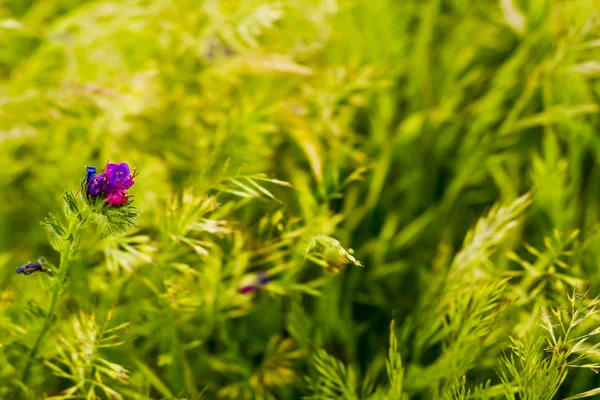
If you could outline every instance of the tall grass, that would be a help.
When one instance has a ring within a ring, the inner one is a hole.
[[[205,0],[126,0],[122,1],[6,0],[0,3],[0,397],[4,399],[75,398],[172,399],[543,399],[598,397],[600,268],[600,135],[600,5],[597,0]],[[62,193],[77,190],[87,165],[103,165],[108,161],[127,161],[141,173],[131,191],[140,216],[116,227],[107,214],[94,214],[93,223],[78,225],[72,206],[81,204]],[[15,275],[15,267],[44,256],[49,270],[28,276]],[[242,293],[259,275],[271,279],[253,291]]]

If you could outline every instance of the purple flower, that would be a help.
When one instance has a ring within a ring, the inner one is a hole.
[[[107,187],[106,175],[103,172],[102,174],[94,176],[88,183],[87,187],[87,191],[88,195],[94,197],[103,194],[103,193]]]
[[[259,271],[257,274],[257,279],[260,285],[263,286],[270,281],[271,281],[271,277],[267,276],[265,271]]]
[[[128,201],[129,197],[127,190],[135,183],[133,179],[137,176],[137,172],[132,175],[127,163],[107,163],[105,171],[99,175],[96,175],[96,167],[86,167],[87,177],[86,176],[87,191],[87,195],[92,197],[101,196],[105,198],[107,204],[113,206],[119,206]]]
[[[240,288],[240,293],[244,294],[256,292],[269,282],[272,279],[266,275],[265,271],[259,271],[255,277],[255,281],[251,284],[246,285]]]
[[[121,189],[125,190],[130,188],[134,183],[133,179],[137,174],[131,175],[130,169],[127,163],[123,162],[124,163],[112,164],[107,164],[106,169],[106,175],[110,190]]]
[[[41,260],[37,262],[39,263],[29,262],[25,265],[16,268],[16,272],[17,274],[30,275],[36,272],[41,271],[45,271],[45,267],[44,266],[41,262]]]
[[[245,294],[257,291],[258,289],[259,288],[254,285],[247,285],[240,288],[240,292],[241,294]]]

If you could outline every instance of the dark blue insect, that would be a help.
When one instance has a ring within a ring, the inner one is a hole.
[[[86,166],[86,170],[87,174],[86,179],[86,185],[89,185],[90,181],[96,176],[97,171],[95,167],[91,166]]]
[[[17,268],[16,269],[16,273],[26,275],[30,275],[36,272],[42,271],[46,270],[40,259],[38,263],[30,262],[24,265]]]

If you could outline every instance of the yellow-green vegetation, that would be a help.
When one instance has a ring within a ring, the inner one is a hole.
[[[502,399],[537,400],[600,398],[600,247],[600,0],[97,0],[3,0],[0,11],[0,399],[326,399],[355,400]],[[108,162],[127,162],[140,173],[130,190],[132,202],[117,206],[86,196],[86,165],[101,168]]]

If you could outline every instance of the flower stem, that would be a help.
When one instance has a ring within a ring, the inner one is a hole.
[[[29,353],[24,367],[22,373],[22,382],[26,383],[29,376],[32,363],[38,352],[40,344],[49,330],[54,320],[57,303],[62,294],[65,280],[67,275],[71,253],[71,247],[67,245],[67,249],[61,252],[60,263],[57,280],[54,286],[50,306],[46,314],[43,326],[34,344]]]

